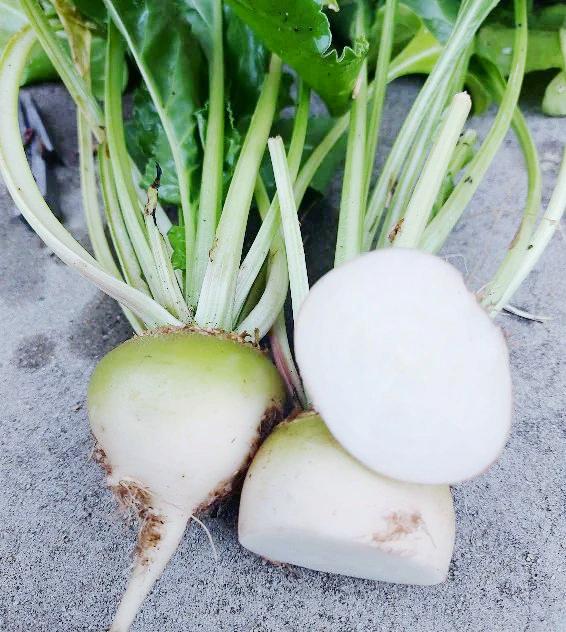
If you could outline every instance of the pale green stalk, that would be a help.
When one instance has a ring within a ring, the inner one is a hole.
[[[160,204],[158,202],[155,214],[156,222],[158,227],[166,242],[169,251],[172,252],[172,248],[167,235],[173,224]],[[145,205],[147,193],[140,184],[142,181],[143,177],[133,160],[130,160],[131,171],[138,199],[142,207]]]
[[[367,61],[363,61],[353,96],[353,103],[350,109],[350,117],[346,157],[343,179],[334,267],[340,265],[358,256],[362,249],[362,235],[366,197],[367,170],[366,166],[368,157],[366,142],[368,89],[367,76]],[[365,36],[365,8],[362,2],[358,7],[356,23],[356,36]]]
[[[445,204],[428,226],[423,236],[420,247],[429,252],[437,252],[450,234],[477,189],[497,152],[510,126],[519,97],[525,69],[528,33],[526,0],[515,0],[516,30],[511,71],[503,98],[494,123],[481,147],[468,166],[462,178]]]
[[[235,325],[235,331],[249,336],[253,339],[260,339],[268,333],[277,317],[282,311],[287,296],[289,281],[285,248],[282,237],[278,234],[271,245],[268,263],[268,273],[263,294],[252,310],[240,323]],[[270,206],[269,199],[262,178],[258,176],[255,188],[256,201],[261,218],[264,219]]]
[[[522,113],[516,108],[513,118],[513,126],[521,146],[526,162],[528,177],[528,194],[524,212],[521,222],[504,259],[493,279],[486,287],[483,293],[483,300],[486,304],[497,305],[501,302],[501,297],[506,291],[511,279],[516,275],[518,263],[522,258],[532,236],[538,214],[540,210],[542,198],[542,175],[536,146]],[[504,81],[497,69],[485,67],[489,80],[489,86],[495,99],[500,101],[504,92]]]
[[[448,169],[450,161],[470,111],[472,103],[468,93],[458,93],[453,99],[443,122],[439,133],[432,147],[403,218],[403,221],[393,242],[394,247],[416,248],[431,214],[436,199]]]
[[[294,321],[296,322],[299,310],[309,291],[309,285],[299,219],[293,191],[292,178],[286,158],[284,144],[280,136],[268,140],[269,149],[280,203],[281,217],[289,275]]]
[[[124,278],[128,284],[146,294],[150,295],[149,289],[143,278],[142,272],[137,258],[131,243],[122,215],[113,177],[107,145],[99,145],[98,155],[99,175],[106,218],[113,244]]]
[[[493,295],[488,294],[483,298],[482,304],[493,318],[505,307],[515,292],[537,263],[554,234],[560,225],[560,221],[566,210],[566,152],[565,152],[555,188],[547,209],[543,216],[539,225],[526,248],[524,248],[520,258],[517,258],[514,274],[507,277],[507,285],[499,291],[495,303]]]
[[[470,161],[473,157],[474,153],[474,147],[477,141],[477,132],[472,129],[467,129],[458,141],[456,148],[450,161],[448,170],[450,174],[455,175],[459,173]]]
[[[386,200],[378,217],[378,225],[382,223],[377,242],[378,247],[384,247],[390,243],[390,237],[403,216],[416,182],[424,164],[428,147],[436,129],[450,91],[452,83],[448,76],[445,81],[440,87],[426,118],[418,131],[413,145],[407,148],[408,156],[403,170],[399,175],[397,182],[391,187],[389,196]],[[365,243],[366,250],[370,248],[371,244]],[[383,222],[380,218],[384,212],[385,216]]]
[[[237,318],[269,251],[274,244],[276,235],[280,225],[280,213],[278,196],[276,193],[270,205],[267,199],[268,211],[262,215],[262,225],[242,263],[237,277],[234,305],[234,314]],[[288,161],[293,181],[297,178],[303,153],[308,123],[310,100],[310,89],[299,79],[297,108],[295,115],[292,135],[289,147]],[[261,197],[260,202],[264,203],[267,193],[261,177],[257,178],[254,194]],[[271,239],[263,238],[263,236],[271,234]],[[299,199],[297,206],[301,203]]]
[[[188,263],[187,284],[187,302],[195,312],[209,258],[209,253],[213,245],[217,222],[222,202],[224,143],[224,120],[225,114],[224,91],[224,62],[223,39],[222,6],[221,0],[212,0],[213,39],[211,55],[209,62],[209,103],[198,212],[196,226],[196,238],[192,265]]]
[[[291,351],[288,338],[284,312],[281,307],[278,312],[269,309],[269,304],[266,309],[260,308],[260,312],[253,315],[249,325],[253,328],[252,320],[270,323],[273,319],[272,314],[277,313],[275,320],[269,332],[269,339],[274,361],[292,396],[297,398],[305,409],[308,404],[300,376]],[[278,235],[271,248],[270,268],[274,265],[278,268],[272,276],[278,277],[280,272],[284,272],[287,278],[279,282],[280,290],[284,292],[283,301],[286,299],[288,284],[287,264],[284,246],[281,236]],[[255,196],[261,218],[264,220],[268,212],[270,204],[268,195],[262,178],[258,177],[255,190]],[[260,301],[266,302],[271,298],[264,293]],[[271,280],[268,276],[268,285]]]
[[[421,172],[432,141],[437,132],[443,111],[451,97],[456,93],[460,91],[469,61],[469,55],[466,54],[457,62],[452,72],[445,77],[433,98],[429,111],[417,133],[414,144],[407,147],[407,159],[392,190],[392,194],[386,201],[381,212],[386,214],[378,235],[377,247],[384,247],[390,245],[390,237],[393,237],[403,217],[416,183]],[[366,242],[366,248],[370,248]]]
[[[475,145],[477,141],[477,131],[469,129],[465,132],[458,141],[457,145],[449,164],[448,171],[434,205],[431,218],[435,216],[446,201],[454,189],[456,176],[472,159],[475,154]]]
[[[295,114],[292,134],[288,152],[287,161],[291,175],[292,181],[295,182],[300,168],[303,154],[309,119],[310,103],[310,98],[311,92],[309,87],[305,85],[302,79],[298,78],[298,84],[297,89],[298,93],[297,100],[297,106]]]
[[[383,23],[375,74],[373,95],[368,122],[366,154],[364,200],[364,209],[367,202],[374,165],[378,142],[379,133],[387,86],[395,26],[395,15],[397,7],[397,0],[386,0]]]
[[[163,292],[156,266],[149,244],[144,224],[143,216],[135,185],[132,178],[130,157],[127,151],[123,124],[122,101],[122,72],[124,60],[124,45],[119,33],[111,21],[108,28],[105,80],[105,116],[107,140],[114,180],[122,213],[131,243],[138,259],[142,272],[154,298],[160,303],[163,296]]]
[[[151,250],[154,258],[162,289],[162,305],[171,313],[185,323],[191,323],[191,315],[177,281],[165,243],[156,223],[155,214],[158,203],[159,174],[152,184],[148,189],[147,200],[144,209],[144,217]]]
[[[239,299],[246,296],[265,259],[280,226],[280,214],[277,209],[271,206],[268,211],[244,260],[238,278],[237,292]],[[318,169],[326,157],[348,128],[349,114],[345,114],[337,120],[321,142],[311,154],[299,172],[294,187],[296,205],[299,207],[307,189]]]
[[[227,195],[206,270],[195,320],[200,326],[210,328],[230,329],[232,325],[235,291],[246,225],[255,184],[276,108],[281,75],[281,60],[273,54],[269,69],[238,160]]]
[[[79,167],[82,203],[90,242],[96,259],[104,269],[118,279],[122,280],[122,276],[110,249],[106,236],[99,205],[94,156],[94,145],[90,125],[81,109],[77,108],[77,129],[79,156]],[[53,4],[65,29],[71,50],[74,63],[89,90],[91,86],[91,79],[90,58],[92,38],[90,31],[80,23],[73,20],[75,8],[65,0],[54,0]],[[144,323],[127,308],[120,304],[122,311],[136,333],[141,333],[145,328]],[[101,146],[103,152],[105,147]]]
[[[246,318],[233,329],[238,333],[246,333],[253,339],[259,340],[268,333],[278,315],[281,311],[286,300],[289,284],[289,279],[284,247],[282,246],[279,253],[271,258],[269,264],[269,270],[264,291],[259,301]]]

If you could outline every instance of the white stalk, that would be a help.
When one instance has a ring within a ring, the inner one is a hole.
[[[115,261],[106,238],[98,201],[94,157],[94,149],[90,127],[81,112],[77,110],[77,120],[82,200],[89,238],[96,259],[107,272],[116,278],[122,280],[122,276]],[[125,306],[121,305],[124,314],[136,333],[140,334],[145,328],[143,322]]]
[[[162,290],[163,306],[182,321],[187,324],[191,322],[192,318],[177,281],[165,243],[156,222],[155,214],[158,203],[158,191],[160,174],[149,188],[147,194],[147,200],[144,210],[145,223],[151,249],[156,266]]]
[[[269,272],[264,292],[257,304],[242,322],[235,327],[236,333],[248,334],[252,340],[263,338],[269,331],[278,315],[283,308],[288,293],[289,279],[284,243],[279,239],[279,247],[272,253],[269,265]]]
[[[309,291],[309,285],[306,267],[305,256],[297,210],[293,193],[292,181],[287,162],[284,145],[281,137],[269,139],[268,144],[278,193],[288,266],[294,318],[298,315],[299,310]]]
[[[150,296],[150,291],[143,278],[142,272],[123,219],[110,164],[107,144],[99,145],[98,157],[100,182],[106,217],[113,244],[122,272],[127,283],[131,286]]]

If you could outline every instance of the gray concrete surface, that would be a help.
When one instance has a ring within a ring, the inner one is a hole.
[[[454,488],[458,519],[456,550],[447,583],[431,588],[396,586],[268,565],[238,546],[236,535],[237,503],[230,501],[206,521],[220,555],[216,562],[201,529],[192,525],[180,548],[136,621],[134,632],[257,632],[280,631],[337,632],[412,631],[433,632],[502,631],[556,632],[566,630],[566,407],[566,251],[563,238],[558,234],[544,258],[515,299],[517,306],[553,317],[542,325],[506,316],[499,320],[507,335],[512,356],[516,409],[513,434],[501,459],[485,476]],[[92,446],[85,409],[85,389],[96,360],[131,333],[115,304],[57,261],[20,222],[7,221],[10,198],[0,184],[0,371],[0,631],[31,632],[101,631],[107,629],[118,598],[124,588],[135,538],[133,527],[122,521],[97,465],[88,459]],[[514,139],[509,137],[486,181],[444,253],[466,273],[470,286],[477,289],[488,279],[514,230],[526,189],[521,157]],[[34,91],[66,164],[55,172],[59,194],[68,225],[82,241],[86,237],[79,206],[73,110],[61,87],[46,86]],[[306,228],[313,276],[318,276],[328,264],[333,241],[332,222],[340,183],[335,184],[329,202],[312,209]],[[528,116],[542,155],[547,198],[557,172],[562,143],[566,142],[566,120],[546,120],[532,107]],[[386,149],[415,91],[412,83],[401,83],[391,93],[383,142]],[[484,134],[489,120],[481,120],[477,128]],[[324,243],[314,248],[315,232]]]

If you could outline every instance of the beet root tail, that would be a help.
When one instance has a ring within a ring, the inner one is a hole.
[[[145,598],[161,575],[165,567],[175,552],[183,535],[190,516],[175,509],[168,508],[166,511],[146,516],[140,530],[134,565],[126,590],[120,603],[113,622],[109,632],[128,632]]]

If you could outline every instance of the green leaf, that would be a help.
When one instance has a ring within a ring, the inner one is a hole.
[[[159,163],[162,170],[161,182],[159,192],[160,200],[168,204],[181,205],[181,200],[177,175],[173,156],[157,111],[145,86],[140,86],[134,93],[132,117],[126,124],[126,137],[129,152],[143,175],[140,185],[143,189],[148,189],[155,177],[155,162]],[[197,166],[196,162],[191,165],[191,177],[194,181],[193,175]]]
[[[224,5],[225,54],[226,66],[229,70],[226,74],[227,90],[234,120],[239,122],[243,117],[252,115],[264,80],[269,58],[269,53],[265,47],[255,35],[251,28],[242,21],[228,5]]]
[[[391,78],[396,78],[410,74],[429,74],[432,70],[442,52],[443,47],[433,34],[423,25],[415,36],[397,56],[392,61],[390,67],[390,74]]]
[[[491,24],[483,27],[479,32],[476,39],[475,53],[495,64],[504,76],[508,76],[511,64],[514,35],[514,29],[499,25]],[[558,30],[534,30],[529,30],[526,69],[526,73],[563,67],[563,63]]]
[[[403,0],[404,4],[406,5],[422,18],[426,26],[433,35],[442,43],[446,42],[452,30],[461,4],[461,0]]]
[[[73,0],[73,3],[79,11],[84,16],[96,24],[101,25],[105,23],[107,19],[107,12],[103,0]]]
[[[186,268],[186,252],[185,231],[184,226],[178,225],[173,225],[170,229],[167,235],[168,235],[169,241],[173,250],[171,260],[174,269],[184,271]]]
[[[213,43],[213,26],[212,3],[208,0],[186,0],[180,6],[192,28],[194,35],[199,42],[208,59],[211,58]]]
[[[346,45],[340,53],[332,46],[332,35],[328,20],[318,0],[228,0],[228,3],[239,17],[250,26],[271,51],[279,56],[299,73],[303,80],[320,95],[332,111],[339,112],[346,110],[351,100],[351,95],[363,61],[367,54],[368,46],[366,40],[357,40],[352,47]]]
[[[309,188],[323,195],[327,192],[333,177],[344,159],[347,140],[346,133],[340,139],[325,158],[310,183]],[[336,122],[335,118],[328,116],[317,116],[309,120],[301,162],[304,164]],[[289,146],[293,130],[294,119],[286,118],[278,121],[273,127],[273,135],[282,136],[287,150]],[[261,172],[262,178],[271,197],[275,192],[275,185],[270,158],[266,155],[262,163]]]
[[[396,55],[419,31],[423,23],[422,19],[412,10],[402,3],[397,3],[395,15],[395,28],[393,40],[393,51]],[[375,14],[375,19],[371,25],[369,34],[370,48],[368,56],[368,60],[373,64],[377,58],[383,25],[384,13],[384,7],[381,7]]]

